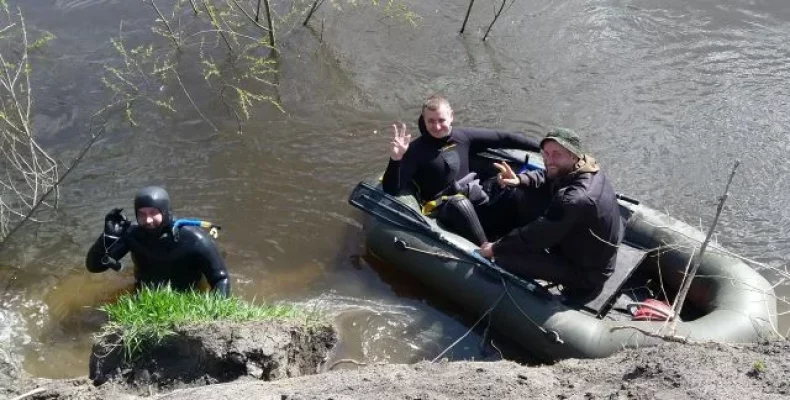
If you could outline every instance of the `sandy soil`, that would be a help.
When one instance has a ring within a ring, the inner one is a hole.
[[[232,382],[180,389],[164,393],[153,387],[130,388],[118,383],[109,383],[96,388],[86,379],[62,381],[28,381],[25,390],[30,390],[37,386],[41,392],[25,397],[31,399],[118,399],[163,398],[171,400],[250,399],[410,399],[608,399],[790,399],[790,342],[776,342],[767,344],[746,346],[665,344],[658,347],[624,351],[607,359],[587,360],[566,360],[550,366],[529,367],[506,361],[486,362],[421,363],[410,365],[377,365],[268,382],[244,378]]]

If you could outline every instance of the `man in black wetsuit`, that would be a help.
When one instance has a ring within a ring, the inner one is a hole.
[[[145,187],[137,193],[134,202],[137,224],[132,224],[121,213],[121,209],[115,209],[106,215],[104,231],[90,249],[85,260],[88,271],[96,273],[105,271],[109,268],[121,270],[120,259],[130,252],[135,266],[136,285],[158,285],[169,284],[176,290],[193,290],[204,275],[213,290],[227,297],[231,293],[228,275],[224,262],[212,238],[198,227],[186,226],[173,231],[174,216],[170,213],[169,197],[166,191],[159,187]]]
[[[413,183],[418,191],[417,196],[421,202],[428,202],[435,199],[440,195],[454,195],[458,192],[457,181],[470,174],[469,165],[470,152],[475,152],[490,148],[506,148],[539,151],[538,142],[519,134],[471,128],[452,128],[453,111],[446,99],[434,95],[424,102],[418,124],[421,136],[411,143],[411,135],[406,132],[405,124],[393,125],[394,133],[389,163],[382,181],[383,190],[389,194],[396,195]],[[470,198],[478,197],[467,192],[467,197],[459,196],[452,196],[436,210],[436,218],[453,231],[478,245],[488,241],[473,206],[482,204],[487,198],[482,192],[482,201],[474,205]]]

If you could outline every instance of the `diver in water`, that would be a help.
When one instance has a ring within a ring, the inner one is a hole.
[[[180,226],[170,211],[169,196],[163,188],[152,186],[141,189],[134,198],[134,207],[138,224],[133,224],[122,215],[122,209],[115,209],[106,215],[104,231],[87,253],[86,266],[89,271],[94,273],[103,272],[109,268],[121,270],[121,259],[129,252],[135,265],[136,286],[147,285],[168,285],[177,290],[189,290],[195,288],[203,275],[213,290],[227,297],[231,291],[227,270],[213,239],[203,230],[195,226]]]

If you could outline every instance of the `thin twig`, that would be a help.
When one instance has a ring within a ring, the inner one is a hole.
[[[0,30],[0,34],[1,34],[8,30],[12,28],[17,24],[15,23],[11,23],[11,24],[1,29]]]
[[[695,255],[698,249],[694,247],[684,269],[681,281],[679,287],[680,288],[673,304],[672,303],[673,315],[667,320],[674,321],[679,314],[682,307],[681,298],[682,288],[686,287],[687,283],[690,287],[690,280],[695,276],[692,276],[691,271],[694,267],[695,259]],[[672,331],[674,333],[674,326]]]
[[[661,291],[663,295],[663,298],[669,301],[669,297],[666,291],[665,284],[664,285],[663,273],[661,267],[661,258],[658,256],[656,256],[656,260],[657,270],[659,281],[659,286]]]
[[[48,389],[42,388],[37,388],[16,397],[10,400],[21,400],[27,397],[46,391]]]
[[[248,14],[244,8],[236,1],[238,0],[231,0],[238,9],[254,24],[261,29],[267,32],[269,31],[269,29],[261,25],[258,20],[253,18],[252,16]]]
[[[188,38],[199,37],[207,33],[225,33],[235,38],[236,37],[240,38],[247,39],[254,42],[260,40],[254,37],[237,32],[232,30],[214,29],[207,29],[205,30],[197,31],[185,37]]]
[[[504,9],[507,2],[507,0],[502,0],[502,2],[499,8],[495,13],[494,19],[493,19],[491,23],[488,27],[486,31],[482,40],[486,41],[489,34],[493,26],[498,19],[502,13]]]
[[[71,172],[76,168],[99,137],[101,137],[106,130],[106,125],[103,125],[99,132],[96,134],[91,136],[91,138],[72,163],[66,170],[63,175],[59,177],[54,186],[53,186],[47,190],[28,212],[23,219],[14,226],[5,237],[0,240],[0,251],[2,251],[7,243],[9,238],[13,236],[15,232],[23,226],[32,216],[43,203],[47,196],[52,193]]]
[[[199,13],[199,11],[197,5],[196,5],[194,0],[189,0],[191,6],[193,10],[195,15],[198,15]]]
[[[187,89],[183,83],[177,71],[174,68],[172,69],[177,80],[185,95],[193,107],[198,113],[204,121],[205,121],[212,127],[215,132],[219,131],[217,127],[206,117],[200,109],[195,102]]]
[[[363,362],[361,362],[353,359],[347,358],[336,361],[327,368],[327,371],[331,371],[334,367],[340,364],[346,363],[350,363],[361,366],[365,366],[368,364]]]
[[[684,337],[675,335],[665,335],[659,332],[652,332],[638,327],[632,326],[624,326],[614,326],[610,328],[610,331],[625,330],[629,329],[634,330],[646,336],[657,338],[670,342],[673,342],[686,344],[693,343],[698,343],[688,340],[688,337]]]
[[[32,102],[33,98],[30,81],[30,68],[28,52],[29,45],[24,15],[17,7],[19,22],[11,22],[12,17],[5,3],[3,10],[10,24],[1,31],[5,32],[14,27],[18,27],[22,47],[18,60],[8,61],[0,52],[0,86],[4,91],[0,99],[0,106],[2,110],[0,137],[4,143],[0,148],[0,152],[6,163],[5,173],[7,182],[0,180],[0,187],[12,194],[11,202],[0,199],[0,240],[5,240],[13,229],[9,230],[12,217],[24,218],[31,208],[43,206],[52,208],[57,205],[58,187],[54,191],[56,198],[52,204],[41,198],[41,193],[50,190],[57,181],[58,171],[58,164],[35,140],[31,124]],[[27,214],[27,220],[38,221]]]
[[[167,20],[161,12],[154,0],[149,0],[151,5],[159,16],[163,23],[167,29],[170,35],[170,37],[175,44],[176,48],[180,50],[180,45],[174,32],[170,26]]]
[[[237,133],[241,136],[243,133],[243,126],[241,117],[238,112],[229,102],[224,94],[224,90],[229,86],[225,86],[220,92],[220,97],[228,109],[232,111],[237,122]]]
[[[203,0],[203,4],[210,19],[213,26],[215,26],[223,40],[228,48],[230,53],[233,54],[234,50],[228,39],[219,25],[219,22],[211,9],[208,4],[206,0]]]

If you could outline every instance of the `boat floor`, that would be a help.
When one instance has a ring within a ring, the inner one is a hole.
[[[614,300],[611,307],[599,318],[603,320],[616,321],[628,321],[632,320],[634,307],[638,305],[645,300],[653,297],[652,292],[647,288],[641,285],[641,287],[621,289]],[[561,299],[564,297],[560,290],[555,286],[550,286],[549,292]],[[574,306],[577,310],[591,315],[596,317],[596,314],[581,306]]]

